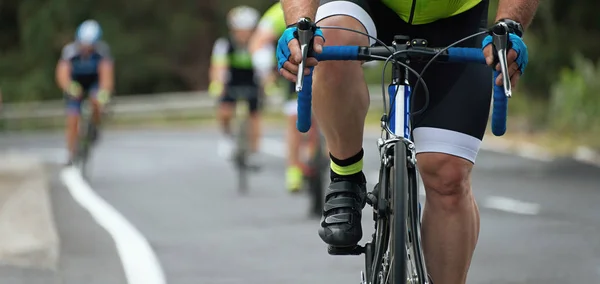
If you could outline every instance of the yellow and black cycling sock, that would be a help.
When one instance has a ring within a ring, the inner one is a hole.
[[[365,177],[362,171],[363,167],[363,160],[364,152],[362,148],[358,153],[349,158],[342,160],[336,158],[330,153],[331,162],[330,165],[331,169],[330,173],[330,177],[332,182],[343,180],[360,183],[365,183],[366,181]]]

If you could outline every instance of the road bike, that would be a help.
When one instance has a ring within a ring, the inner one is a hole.
[[[233,162],[237,172],[238,192],[245,195],[248,191],[248,180],[249,172],[254,171],[258,171],[260,167],[248,163],[248,157],[251,153],[250,144],[250,124],[249,101],[251,99],[257,98],[260,94],[257,88],[252,86],[241,86],[239,87],[228,87],[227,91],[229,96],[235,99],[236,103],[235,117],[237,122],[236,129],[237,129],[234,135],[235,139],[233,154]]]
[[[100,134],[100,129],[93,121],[93,112],[89,99],[83,99],[81,107],[82,111],[79,125],[77,142],[75,151],[75,155],[73,159],[73,166],[79,169],[84,178],[89,178],[89,161],[91,156],[92,148],[96,145],[97,139]],[[111,114],[110,107],[113,103],[104,106],[103,112],[101,113],[104,124],[106,122],[107,118]]]
[[[428,275],[421,243],[420,229],[421,224],[420,203],[418,199],[418,175],[415,145],[411,139],[411,95],[421,84],[427,97],[428,90],[421,77],[431,63],[436,61],[445,62],[487,64],[480,48],[452,47],[465,40],[487,34],[491,34],[502,72],[494,71],[494,81],[499,74],[507,74],[506,54],[508,43],[508,27],[503,23],[497,24],[488,31],[483,31],[465,38],[445,48],[428,48],[426,39],[414,39],[399,35],[395,37],[391,47],[379,41],[382,46],[325,46],[321,54],[313,54],[310,50],[316,26],[310,19],[302,18],[297,24],[297,34],[303,58],[298,70],[304,70],[304,63],[307,56],[314,56],[319,61],[332,60],[385,61],[382,80],[388,63],[392,62],[392,82],[388,88],[388,94],[386,99],[385,82],[381,85],[384,98],[384,113],[381,118],[382,135],[377,141],[380,157],[379,181],[373,190],[367,194],[367,203],[373,207],[373,216],[375,231],[370,242],[353,248],[339,249],[330,246],[328,252],[333,255],[356,255],[365,254],[365,270],[361,272],[361,284],[403,284],[408,283],[433,284]],[[312,69],[308,77],[299,72],[296,85],[298,93],[298,112],[297,129],[302,132],[307,132],[311,128]],[[503,135],[506,129],[507,98],[511,96],[509,77],[505,75],[502,87],[494,85],[492,122],[492,132],[498,136]],[[420,74],[406,65],[410,61],[428,62]],[[417,83],[413,89],[407,80],[410,71],[418,77]],[[322,29],[338,29],[351,30],[338,27],[318,27]]]

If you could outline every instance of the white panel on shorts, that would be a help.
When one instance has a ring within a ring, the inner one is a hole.
[[[460,157],[475,163],[476,157],[481,144],[481,140],[469,135],[455,131],[438,128],[426,127],[418,127],[413,130],[413,135],[417,153],[433,152],[444,153]]]
[[[352,17],[358,20],[365,28],[367,32],[370,36],[377,37],[377,32],[375,24],[373,20],[367,12],[363,8],[356,4],[349,1],[334,1],[323,4],[317,9],[316,19],[317,24],[319,21],[332,16],[340,15],[344,15]],[[371,45],[376,42],[373,38],[369,38],[370,43]]]
[[[293,116],[297,115],[297,101],[296,99],[292,99],[285,102],[283,108],[283,112],[288,116]]]

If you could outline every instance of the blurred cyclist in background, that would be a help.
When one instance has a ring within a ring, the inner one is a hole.
[[[287,27],[285,21],[283,11],[280,2],[276,1],[264,14],[260,20],[257,28],[250,42],[250,49],[253,61],[256,66],[261,66],[259,73],[261,80],[261,84],[266,92],[272,92],[275,88],[276,82],[280,77],[275,62],[275,45],[277,40],[283,33]],[[285,82],[287,88],[285,88],[287,95],[283,111],[288,117],[286,136],[288,149],[287,150],[288,167],[286,173],[286,187],[291,192],[296,192],[301,189],[303,178],[303,169],[304,165],[300,162],[301,144],[304,135],[296,129],[297,107],[297,95],[295,91],[295,84],[290,82]],[[308,149],[314,149],[319,137],[316,128],[316,123],[313,118],[313,126],[308,133],[309,141]]]
[[[102,109],[109,101],[114,85],[114,71],[113,62],[108,45],[101,40],[102,30],[99,24],[94,20],[85,20],[77,29],[75,36],[75,41],[68,44],[62,49],[62,54],[56,69],[56,79],[58,86],[65,92],[67,103],[66,138],[69,155],[67,165],[71,165],[77,142],[82,100],[88,96],[92,102],[93,116],[92,120],[98,127],[100,126]],[[98,131],[92,134],[92,141],[97,141]]]
[[[256,9],[246,6],[239,6],[230,10],[227,16],[227,23],[229,30],[229,36],[217,39],[213,48],[209,75],[210,79],[209,91],[211,95],[219,97],[218,119],[224,134],[219,144],[219,154],[228,158],[231,157],[234,145],[231,128],[231,120],[234,114],[236,97],[232,94],[227,90],[234,87],[248,87],[248,91],[253,91],[257,93],[248,99],[250,111],[250,146],[253,153],[248,157],[251,164],[257,164],[256,157],[259,150],[260,128],[259,85],[255,79],[255,73],[248,47],[248,42],[254,31],[260,15]]]

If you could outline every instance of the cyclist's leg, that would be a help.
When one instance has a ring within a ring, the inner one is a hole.
[[[224,94],[220,97],[219,101],[218,112],[217,116],[222,133],[218,146],[218,151],[221,156],[226,157],[230,157],[232,153],[234,145],[232,132],[231,127],[231,120],[234,114],[236,100],[228,94],[226,89]]]
[[[250,125],[251,129],[250,134],[250,148],[253,153],[257,153],[260,151],[261,127],[261,123],[262,109],[260,92],[258,87],[251,87],[254,93],[249,99],[248,104],[249,102]]]
[[[292,96],[290,96],[284,106],[284,112],[287,117],[287,123],[286,140],[288,148],[287,151],[287,160],[286,183],[286,187],[289,191],[293,192],[297,191],[301,188],[303,176],[302,173],[302,165],[300,159],[300,154],[302,135],[296,128],[297,112],[297,99]]]
[[[427,195],[427,201],[424,208],[422,233],[425,256],[430,274],[436,283],[464,284],[479,234],[479,212],[471,189],[470,174],[484,134],[489,112],[492,76],[490,69],[482,65],[452,64],[433,64],[424,76],[430,92],[430,101],[427,110],[414,118],[414,138],[418,154],[417,158]],[[414,27],[414,35],[428,40],[431,46],[446,46],[466,36],[478,32],[481,25],[485,27],[487,15],[487,3],[482,3],[471,10],[459,15],[430,24]],[[423,91],[421,87],[419,93],[414,96],[416,100],[415,111],[422,108],[424,101]],[[481,38],[468,41],[465,46],[480,47]],[[420,70],[422,66],[414,66]]]
[[[78,135],[80,118],[81,110],[81,104],[82,98],[76,99],[66,96],[66,128],[65,135],[68,153],[68,164],[70,164],[76,153],[75,153],[78,140]]]
[[[231,136],[232,134],[231,125],[231,121],[233,117],[235,108],[236,100],[232,97],[227,92],[221,96],[219,100],[218,112],[218,116],[219,124],[221,128],[223,134],[227,136]]]
[[[363,152],[362,147],[364,123],[369,104],[369,97],[360,62],[340,62],[330,61],[321,63],[314,69],[313,94],[313,107],[316,119],[326,139],[331,158],[331,183],[326,193],[325,208],[335,208],[323,212],[324,217],[318,234],[328,244],[339,247],[355,246],[362,237],[361,210],[365,206],[366,182],[362,169]],[[338,1],[322,0],[316,18],[319,25],[346,27],[375,35],[376,31],[372,20],[368,13],[365,1],[356,0],[350,1]],[[327,45],[369,45],[369,39],[362,35],[346,31],[327,29],[323,31]]]

